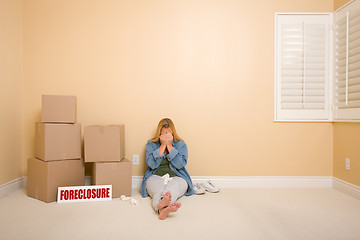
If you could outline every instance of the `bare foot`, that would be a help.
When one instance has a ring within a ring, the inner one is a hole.
[[[157,206],[157,207],[159,210],[165,208],[163,207],[167,207],[170,204],[172,196],[170,191],[169,191],[164,194],[162,199]]]
[[[165,220],[169,213],[171,212],[175,212],[181,207],[181,203],[175,203],[171,204],[171,205],[160,210],[159,211],[159,219],[161,220]]]

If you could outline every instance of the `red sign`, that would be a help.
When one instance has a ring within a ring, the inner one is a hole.
[[[71,202],[78,202],[101,201],[105,201],[112,200],[112,185],[99,185],[97,186],[84,186],[62,187],[58,187],[58,191],[57,200],[58,203]]]

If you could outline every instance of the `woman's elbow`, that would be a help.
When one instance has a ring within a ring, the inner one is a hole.
[[[154,161],[148,160],[146,162],[149,168],[154,169],[156,167]]]

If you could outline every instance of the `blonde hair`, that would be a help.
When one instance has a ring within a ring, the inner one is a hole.
[[[171,119],[167,118],[162,118],[159,123],[157,128],[155,137],[151,139],[150,140],[150,141],[155,142],[159,141],[159,138],[161,134],[162,129],[165,128],[170,128],[172,132],[175,143],[176,142],[182,141],[182,140],[178,135],[175,128],[174,124]]]

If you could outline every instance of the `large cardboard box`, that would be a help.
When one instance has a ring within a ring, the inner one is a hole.
[[[42,113],[41,122],[52,123],[76,123],[76,100],[77,102],[76,96],[54,95],[42,95]]]
[[[68,159],[81,159],[81,126],[79,123],[71,124],[40,123],[40,122],[36,123],[35,146],[35,157],[45,161],[61,160]]]
[[[120,162],[125,156],[125,129],[124,125],[109,125],[107,126],[86,126],[84,129],[84,146],[85,162],[114,162],[112,161]]]
[[[52,202],[57,200],[57,187],[74,186],[84,186],[85,171],[84,164],[82,159],[56,161],[46,162],[36,158],[29,158],[28,161],[27,192],[28,197],[29,196],[45,202]]]
[[[132,184],[132,162],[126,159],[124,159],[120,162],[115,162],[93,163],[93,185],[112,185],[112,190],[113,198],[120,197],[122,195],[131,196]]]

